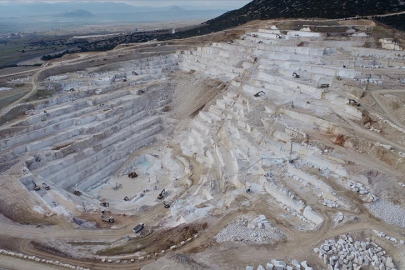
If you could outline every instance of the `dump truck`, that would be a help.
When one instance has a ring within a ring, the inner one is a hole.
[[[133,228],[134,233],[137,233],[143,230],[144,226],[145,226],[144,223],[139,223],[138,225]]]
[[[114,223],[114,219],[111,215],[110,217],[102,215],[101,218],[101,220],[105,222]]]

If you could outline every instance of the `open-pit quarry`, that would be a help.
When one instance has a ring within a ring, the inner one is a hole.
[[[0,95],[4,95],[1,111],[0,150],[0,267],[15,269],[357,269],[405,269],[405,52],[397,39],[393,39],[389,30],[368,20],[343,20],[339,21],[269,21],[255,22],[224,32],[183,40],[121,45],[109,52],[80,54],[63,58],[24,73],[5,75],[0,78]],[[144,224],[138,233],[134,226]]]

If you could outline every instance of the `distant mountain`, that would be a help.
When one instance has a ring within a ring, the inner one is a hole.
[[[61,17],[78,18],[89,18],[94,17],[94,14],[86,10],[79,9],[77,10],[72,10],[62,13],[58,14],[57,16]]]
[[[186,10],[178,6],[169,6],[167,10],[168,11],[184,11]]]
[[[223,10],[223,8],[214,8],[207,6],[197,6],[193,9],[193,6],[185,6],[185,8],[177,6],[164,6],[160,7],[144,6],[135,6],[120,2],[108,2],[100,1],[102,2],[92,1],[73,1],[67,2],[63,1],[50,3],[51,2],[34,2],[12,1],[0,1],[0,18],[35,16],[48,16],[63,13],[67,10],[85,10],[94,14],[119,13],[119,14],[126,13],[152,12],[165,11],[177,11],[177,12],[189,10]]]

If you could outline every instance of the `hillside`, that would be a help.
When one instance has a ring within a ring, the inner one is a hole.
[[[405,6],[403,2],[398,0],[361,0],[357,1],[351,0],[340,1],[336,0],[310,0],[306,1],[300,0],[286,0],[282,1],[274,0],[254,0],[245,6],[239,9],[225,13],[217,18],[207,21],[205,25],[197,30],[199,34],[205,34],[237,26],[253,20],[262,20],[280,18],[327,18],[331,19],[382,14],[403,11],[405,10]],[[182,38],[197,34],[196,29],[181,33],[177,33],[176,38]]]
[[[335,0],[311,0],[307,1],[301,0],[286,0],[282,1],[274,0],[255,0],[239,9],[227,12],[220,16],[210,20],[200,26],[184,31],[180,31],[173,34],[165,33],[157,34],[145,34],[141,37],[136,33],[108,40],[101,42],[104,44],[92,43],[81,45],[82,51],[103,50],[107,50],[113,48],[118,44],[132,42],[132,43],[141,42],[154,39],[161,40],[179,39],[206,34],[231,28],[248,22],[254,20],[261,20],[281,18],[327,18],[331,19],[352,17],[359,16],[367,16],[405,11],[405,7],[404,3],[398,0],[360,0],[356,1],[352,0],[341,1]]]

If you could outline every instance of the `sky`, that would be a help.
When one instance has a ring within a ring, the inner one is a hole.
[[[187,6],[203,6],[216,8],[220,8],[222,7],[227,10],[240,8],[250,2],[252,0],[222,0],[214,1],[192,0],[174,0],[176,1],[168,0],[151,0],[147,1],[141,0],[96,0],[92,1],[86,0],[33,0],[0,0],[0,2],[6,3],[14,2],[12,3],[37,2],[55,3],[58,2],[119,2],[133,5],[138,6],[168,6],[172,5]]]

